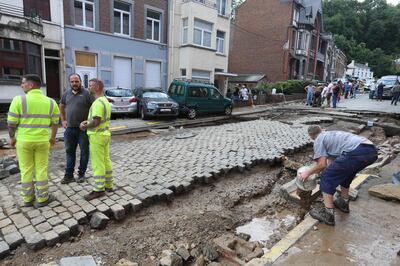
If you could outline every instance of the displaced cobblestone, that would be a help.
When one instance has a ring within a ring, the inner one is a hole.
[[[12,176],[0,181],[0,230],[5,239],[0,241],[0,257],[25,241],[30,248],[37,250],[47,245],[52,246],[58,242],[68,240],[70,236],[78,235],[79,225],[90,223],[95,228],[102,228],[106,226],[109,219],[123,220],[129,212],[137,212],[145,205],[161,200],[169,199],[172,195],[190,191],[196,183],[211,183],[222,174],[234,170],[242,172],[257,164],[263,163],[274,164],[280,161],[284,154],[298,151],[311,143],[308,137],[305,124],[331,120],[327,118],[312,118],[293,121],[293,125],[274,121],[260,120],[202,128],[139,140],[113,142],[110,148],[115,183],[114,192],[108,193],[103,197],[87,202],[82,197],[92,190],[93,178],[82,184],[74,183],[62,185],[61,180],[63,173],[56,162],[65,160],[64,150],[51,151],[49,167],[49,189],[56,199],[47,206],[36,210],[31,207],[25,207],[19,194],[21,186],[16,177]],[[176,138],[176,134],[190,134],[191,138]],[[86,176],[91,177],[93,172],[89,169]]]

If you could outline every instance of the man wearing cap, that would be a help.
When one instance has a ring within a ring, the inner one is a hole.
[[[356,174],[363,169],[377,160],[377,150],[371,141],[363,137],[342,131],[323,131],[321,127],[317,125],[313,125],[308,128],[308,132],[310,136],[314,141],[314,159],[318,162],[308,170],[300,174],[299,178],[304,181],[312,174],[320,173],[320,188],[322,192],[325,208],[319,209],[312,209],[309,214],[314,218],[329,225],[335,225],[334,212],[334,206],[345,213],[349,213],[349,187]],[[341,196],[334,200],[333,196],[338,185],[341,185]],[[333,162],[328,164],[328,159]]]
[[[48,186],[48,158],[50,146],[54,146],[56,139],[56,135],[58,127],[59,117],[59,110],[56,102],[52,99],[44,95],[40,89],[41,81],[39,76],[33,74],[29,74],[24,76],[21,83],[21,87],[25,93],[25,95],[14,97],[10,106],[7,119],[11,144],[12,147],[16,146],[16,150],[18,158],[21,175],[21,195],[24,201],[25,207],[34,206],[37,208],[48,205],[52,199],[49,195]],[[51,134],[49,137],[50,129],[51,127]]]

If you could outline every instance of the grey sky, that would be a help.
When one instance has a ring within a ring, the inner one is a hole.
[[[400,3],[400,0],[385,0],[388,2],[386,3],[394,4],[395,5]],[[358,0],[359,2],[363,2],[363,0]]]

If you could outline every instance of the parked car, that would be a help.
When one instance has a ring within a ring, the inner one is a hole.
[[[180,112],[185,115],[190,119],[196,118],[199,114],[222,113],[226,115],[231,115],[233,108],[233,104],[232,100],[222,95],[219,90],[209,83],[194,82],[187,80],[174,80],[169,87],[168,94],[179,104]]]
[[[392,96],[392,89],[395,83],[398,78],[398,76],[394,75],[391,75],[387,76],[382,76],[376,83],[375,88],[370,90],[369,98],[372,99],[376,98],[377,96],[376,89],[377,91],[378,86],[381,82],[384,84],[383,97],[384,98],[389,98],[389,100]],[[400,81],[400,76],[399,79]]]
[[[132,90],[127,88],[113,87],[107,87],[109,88],[105,88],[105,95],[110,104],[111,108],[111,113],[114,114],[121,113],[132,114],[136,114],[138,109],[137,108],[137,100],[135,96],[134,95]]]
[[[177,117],[179,113],[179,107],[178,103],[173,100],[167,93],[159,89],[138,89],[134,91],[134,93],[138,100],[138,110],[140,117],[144,120],[150,117],[160,117],[164,116]]]

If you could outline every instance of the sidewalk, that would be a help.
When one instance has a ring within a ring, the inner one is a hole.
[[[276,261],[273,265],[367,265],[378,265],[382,266],[389,265],[400,265],[400,256],[395,255],[400,251],[400,229],[399,224],[400,218],[399,203],[395,202],[386,201],[373,197],[368,194],[368,189],[373,185],[390,182],[393,172],[400,170],[400,158],[398,158],[390,164],[382,168],[380,173],[381,179],[372,179],[360,187],[358,200],[351,202],[351,214],[344,214],[336,209],[336,225],[333,227],[322,224],[317,224],[317,230],[312,230],[301,239],[298,243],[288,250],[287,254]]]

